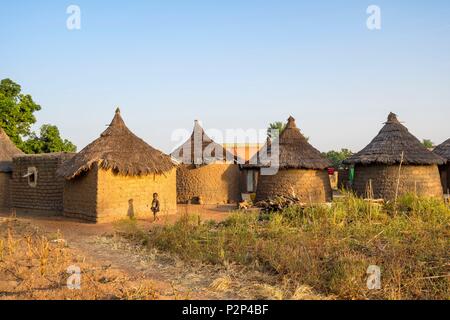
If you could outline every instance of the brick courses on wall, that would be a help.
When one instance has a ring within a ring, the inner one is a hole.
[[[98,170],[95,164],[92,169],[84,173],[73,179],[65,181],[64,187],[63,204],[65,216],[73,217],[90,220],[96,222],[97,198],[97,184]]]
[[[367,196],[367,190],[370,180],[372,187],[374,198],[389,200],[395,199],[396,190],[398,182],[399,172],[399,165],[375,165],[363,166],[357,165],[355,168],[355,175],[353,187],[354,191],[359,195],[364,197]],[[415,193],[420,196],[438,197],[442,198],[443,192],[437,165],[417,166],[404,165],[401,169],[398,192],[398,196],[408,193]]]
[[[239,202],[241,198],[240,191],[240,171],[238,165],[234,164],[209,164],[198,168],[194,168],[183,165],[179,166],[177,172],[177,199],[178,203],[186,203],[198,197],[202,200],[203,204],[220,204],[235,203]]]
[[[30,212],[34,213],[41,212],[49,214],[62,214],[63,208],[63,199],[64,179],[56,175],[56,171],[62,162],[72,157],[75,154],[69,153],[55,153],[53,154],[27,155],[18,156],[13,158],[13,174],[11,184],[11,202],[13,207],[19,212]],[[28,178],[24,177],[28,172],[28,167],[35,167],[37,170],[37,183],[35,187],[31,187],[28,183]]]
[[[9,211],[11,208],[11,193],[10,186],[11,182],[12,174],[8,172],[0,172],[0,210],[3,211]]]
[[[257,192],[256,201],[266,200],[267,199],[276,196],[292,196],[293,192],[302,202],[309,203],[318,203],[327,202],[332,200],[332,191],[327,170],[310,170],[288,169],[286,170],[281,170],[275,175],[260,175],[257,187]]]
[[[64,214],[67,216],[80,218],[96,222],[105,222],[123,219],[132,216],[146,217],[151,218],[152,214],[150,209],[152,200],[153,193],[158,193],[160,202],[161,210],[160,215],[166,214],[176,213],[176,169],[161,175],[133,176],[126,176],[115,174],[110,170],[98,169],[98,166],[94,166],[90,171],[80,176],[66,182],[64,190]]]

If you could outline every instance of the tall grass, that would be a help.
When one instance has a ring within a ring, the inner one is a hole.
[[[450,210],[443,202],[431,199],[423,199],[410,195],[399,198],[395,209],[390,205],[380,205],[367,202],[350,194],[346,194],[329,206],[292,207],[281,212],[263,216],[253,213],[237,212],[222,223],[202,222],[195,215],[184,215],[174,224],[158,228],[146,235],[145,244],[174,253],[187,260],[196,260],[216,264],[232,261],[310,286],[320,293],[343,299],[449,299],[450,278]],[[382,290],[368,290],[366,269],[371,265],[379,266],[382,271]]]

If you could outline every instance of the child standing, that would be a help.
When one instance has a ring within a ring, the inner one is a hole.
[[[158,194],[156,193],[154,193],[151,207],[151,211],[153,212],[154,217],[154,221],[160,220],[159,219],[156,214],[160,212],[160,203],[158,198]]]

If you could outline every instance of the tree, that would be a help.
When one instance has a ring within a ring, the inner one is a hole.
[[[341,151],[335,151],[333,150],[323,154],[324,156],[332,162],[332,166],[337,169],[342,166],[342,162],[353,154],[352,150],[346,149],[341,149]]]
[[[31,130],[32,125],[36,123],[36,118],[34,113],[41,110],[41,106],[35,103],[30,95],[21,94],[21,86],[9,79],[4,79],[0,81],[0,125],[16,145],[19,148],[26,153],[45,153],[67,151],[76,151],[76,146],[68,140],[61,138],[59,130],[56,126],[48,124],[41,126],[39,137]]]
[[[21,86],[8,79],[4,79],[0,81],[0,112],[1,116],[0,121],[0,125],[12,140],[19,148],[23,148],[23,138],[31,134],[31,127],[36,121],[34,114],[34,112],[41,110],[41,107],[35,103],[30,95],[25,95],[21,93]]]
[[[40,129],[40,137],[33,133],[30,139],[27,140],[24,144],[24,148],[26,153],[41,153],[64,152],[76,152],[76,146],[68,140],[61,138],[59,130],[56,126],[48,124],[43,124]]]
[[[277,122],[271,123],[270,123],[268,128],[267,131],[267,135],[270,139],[274,138],[272,136],[272,130],[278,130],[279,134],[286,128],[286,124],[282,122],[278,121]],[[309,141],[309,137],[304,136],[307,141]]]
[[[278,133],[280,133],[285,129],[286,125],[285,123],[277,121],[278,122],[270,123],[268,128],[267,131],[267,135],[271,140],[272,138],[272,131],[274,130],[278,130]]]
[[[431,149],[434,147],[434,143],[429,139],[424,139],[422,143],[426,148]]]

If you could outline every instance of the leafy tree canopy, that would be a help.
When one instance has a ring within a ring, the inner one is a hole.
[[[272,139],[272,130],[278,130],[279,134],[280,133],[285,129],[286,125],[285,123],[278,121],[276,122],[270,123],[268,128],[267,130],[267,134],[270,139]]]
[[[4,79],[0,81],[0,125],[16,145],[19,148],[26,153],[46,153],[68,151],[66,152],[76,151],[76,146],[68,140],[61,138],[59,130],[56,126],[48,124],[41,126],[39,136],[31,130],[32,125],[36,123],[36,118],[34,113],[41,110],[41,106],[35,103],[30,95],[23,94],[21,91],[21,86],[9,79]]]
[[[66,152],[76,152],[76,146],[71,142],[66,139],[61,138],[59,130],[56,126],[48,124],[43,124],[40,129],[40,134],[38,137],[34,132],[31,136],[24,144],[24,152],[29,153],[39,153]]]
[[[19,148],[23,148],[23,137],[29,136],[31,133],[31,127],[36,121],[34,114],[34,112],[41,110],[41,107],[33,101],[32,97],[21,93],[21,86],[8,79],[4,79],[0,81],[0,112],[1,116],[0,121],[0,125],[12,140]]]
[[[323,154],[323,155],[331,161],[333,165],[333,167],[337,169],[342,166],[342,162],[353,154],[352,150],[346,149],[341,149],[341,151],[335,151],[333,150]]]
[[[434,143],[430,140],[428,139],[424,139],[423,142],[422,142],[425,147],[430,149],[434,147]]]

